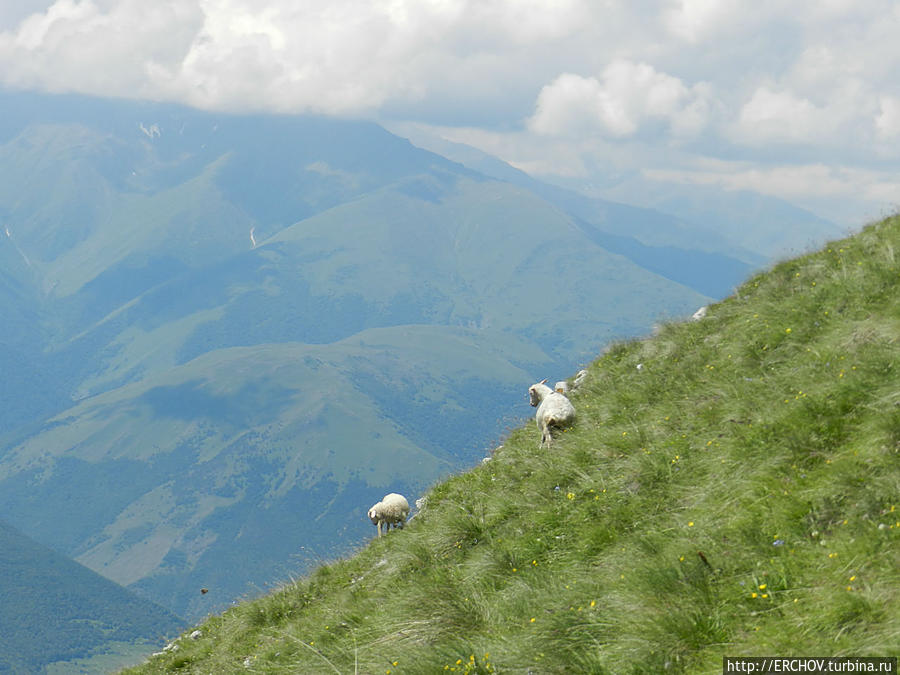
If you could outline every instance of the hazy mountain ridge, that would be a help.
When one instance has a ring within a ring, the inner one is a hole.
[[[743,190],[727,190],[715,186],[654,179],[642,173],[619,175],[611,168],[606,183],[586,185],[583,193],[561,185],[542,182],[498,159],[465,144],[451,142],[428,130],[412,125],[397,124],[394,131],[410,138],[418,146],[438,153],[484,174],[525,187],[612,235],[625,235],[647,246],[662,246],[723,254],[755,267],[770,261],[814,249],[827,238],[847,235],[846,228],[779,198]],[[618,227],[622,222],[628,223],[626,230]],[[567,182],[577,185],[580,181],[574,178]]]
[[[140,598],[84,567],[36,543],[14,528],[0,521],[0,623],[3,627],[3,647],[0,651],[0,668],[5,672],[25,674],[39,672],[48,664],[105,653],[113,642],[143,641],[145,650],[160,646],[164,637],[183,625],[182,621],[163,608]]]

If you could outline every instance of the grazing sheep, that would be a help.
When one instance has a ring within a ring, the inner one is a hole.
[[[529,387],[530,406],[537,408],[535,416],[536,423],[542,434],[540,447],[549,446],[552,441],[551,428],[565,428],[575,423],[575,409],[566,396],[549,388],[545,380]]]
[[[391,526],[402,529],[407,519],[410,510],[408,502],[402,495],[395,493],[389,493],[382,500],[371,507],[368,512],[368,516],[377,529],[379,538],[382,533],[382,525],[385,525],[385,532],[389,531]]]
[[[576,375],[573,382],[573,390],[575,390],[582,386],[587,378],[589,372],[585,369],[581,369]]]

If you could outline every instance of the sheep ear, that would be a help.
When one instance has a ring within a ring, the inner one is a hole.
[[[545,379],[541,381],[540,384],[545,384],[547,381],[547,379]]]

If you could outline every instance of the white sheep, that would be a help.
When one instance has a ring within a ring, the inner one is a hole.
[[[530,406],[538,408],[535,415],[536,423],[542,434],[540,447],[549,446],[552,441],[551,428],[563,428],[571,426],[575,421],[575,409],[566,396],[551,389],[546,384],[546,380],[529,387]]]
[[[555,391],[564,395],[568,395],[569,387],[567,381],[560,381],[555,384],[554,389]]]
[[[573,382],[573,390],[576,390],[582,386],[587,378],[589,372],[585,369],[581,369],[576,375]]]
[[[368,512],[368,516],[377,529],[379,538],[382,533],[382,525],[385,525],[385,532],[389,531],[391,526],[402,529],[407,519],[410,509],[407,499],[398,493],[391,493],[386,495],[382,500],[371,507]]]

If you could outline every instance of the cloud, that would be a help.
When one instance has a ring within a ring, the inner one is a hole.
[[[665,26],[670,33],[683,40],[690,43],[697,43],[711,34],[722,30],[723,26],[740,19],[739,14],[741,8],[737,0],[680,0],[662,12],[662,19]]]
[[[763,144],[775,142],[809,143],[829,137],[836,131],[841,121],[840,115],[831,109],[817,106],[808,99],[785,90],[775,91],[767,86],[760,86],[740,109],[734,128],[734,137],[741,141],[752,144]]]
[[[900,98],[889,96],[882,96],[879,102],[879,112],[875,120],[876,127],[879,138],[886,141],[891,140],[900,139]]]
[[[616,138],[634,136],[647,121],[662,121],[668,124],[670,130],[677,135],[694,135],[701,131],[709,117],[711,90],[708,84],[702,83],[689,88],[680,79],[658,71],[651,65],[623,60],[617,60],[607,66],[599,78],[564,73],[542,89],[537,99],[535,112],[528,122],[528,128],[539,134],[552,135],[580,135],[593,132]]]
[[[334,114],[371,114],[384,106],[416,102],[429,98],[499,98],[497,82],[522,82],[521,57],[540,58],[541,51],[564,40],[586,22],[588,0],[396,0],[311,0],[301,3],[285,0],[254,1],[246,0],[58,0],[44,11],[32,14],[15,27],[0,33],[0,81],[13,86],[118,96],[135,96],[176,100],[212,109],[253,109]]]
[[[26,88],[38,88],[53,91],[74,91],[102,95],[158,96],[151,76],[153,71],[175,67],[187,52],[202,21],[198,5],[187,0],[162,0],[152,3],[125,0],[106,8],[92,1],[59,0],[45,11],[30,15],[20,23],[16,30],[0,33],[0,75],[4,84]]]

